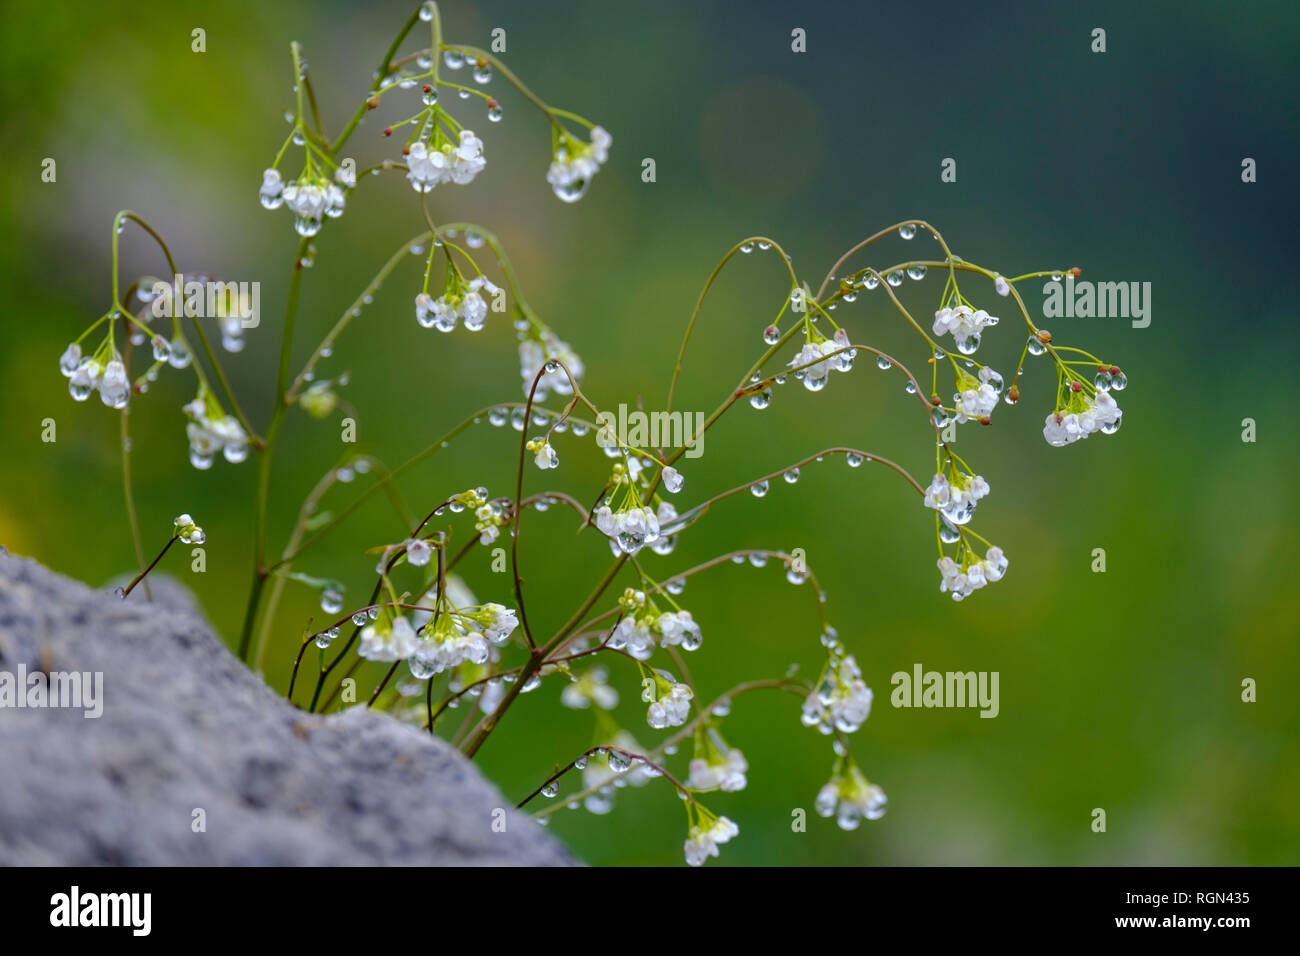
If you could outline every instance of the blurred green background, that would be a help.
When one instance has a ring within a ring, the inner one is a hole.
[[[1294,572],[1295,384],[1283,366],[1295,345],[1298,7],[1279,4],[904,5],[448,2],[442,7],[447,39],[487,46],[492,28],[507,30],[506,62],[545,99],[603,123],[615,136],[611,160],[580,204],[560,204],[543,181],[550,147],[545,120],[495,77],[506,121],[487,124],[479,102],[444,101],[486,140],[487,169],[470,188],[437,188],[430,205],[438,221],[468,218],[502,234],[531,302],[587,362],[586,390],[598,403],[662,405],[684,323],[713,264],[740,237],[763,232],[780,240],[814,288],[842,249],[906,216],[934,222],[958,254],[1008,275],[1078,264],[1090,279],[1152,282],[1153,322],[1141,330],[1118,318],[1045,321],[1058,338],[1122,364],[1130,380],[1119,434],[1053,450],[1040,437],[1052,386],[1046,365],[1030,364],[1019,408],[998,411],[995,428],[961,430],[958,449],[993,485],[976,524],[1012,561],[1007,579],[958,606],[939,594],[931,516],[886,469],[807,466],[799,483],[729,500],[649,571],[661,577],[736,547],[804,548],[829,595],[830,614],[876,692],[876,708],[854,743],[861,766],[890,796],[887,817],[848,835],[814,816],[806,833],[791,833],[791,810],[807,808],[831,769],[828,741],[798,724],[798,699],[778,693],[741,698],[724,729],[752,763],[748,790],[705,801],[741,824],[723,864],[1295,864],[1300,857],[1300,717]],[[116,209],[135,208],[167,237],[183,268],[262,283],[263,324],[225,365],[259,429],[269,418],[283,305],[295,242],[287,211],[264,212],[255,195],[292,105],[288,41],[304,43],[328,130],[342,128],[410,3],[106,3],[4,5],[2,262],[7,334],[0,365],[5,451],[0,468],[0,544],[98,586],[134,566],[122,501],[116,412],[71,400],[55,365],[61,350],[109,305],[109,227]],[[520,396],[513,330],[496,314],[482,334],[424,332],[410,314],[421,268],[413,256],[388,282],[321,371],[350,370],[362,449],[395,465],[477,408]],[[704,458],[684,464],[686,504],[837,443],[874,449],[928,478],[934,449],[897,372],[880,373],[867,357],[817,395],[787,384],[764,413],[737,406],[706,439]],[[164,565],[191,583],[227,641],[237,635],[249,575],[256,464],[189,467],[179,406],[194,394],[191,373],[170,372],[132,407],[138,503],[149,553],[185,510],[208,529],[207,575],[191,575],[178,554]],[[703,625],[705,646],[688,661],[706,699],[741,680],[778,676],[794,661],[813,677],[821,655],[811,587],[788,586],[779,569],[726,566],[692,580],[681,600]],[[414,192],[396,176],[368,180],[317,240],[316,265],[305,278],[294,369],[399,243],[424,229]],[[687,362],[678,408],[711,411],[756,355],[785,283],[775,255],[754,253],[730,265],[707,304]],[[551,829],[590,863],[680,864],[685,821],[665,783],[621,793],[610,817],[564,811]],[[523,698],[479,756],[486,773],[516,799],[590,743],[592,715],[560,709],[557,681]],[[571,512],[527,516],[520,552],[535,629],[551,634],[608,564],[603,540],[574,536]],[[518,433],[481,425],[399,482],[414,511],[475,483],[509,493]],[[278,551],[303,495],[340,454],[337,423],[292,414],[276,460],[271,544]],[[999,671],[1002,713],[891,708],[889,675],[919,662],[928,669]],[[296,567],[343,580],[358,605],[374,579],[366,548],[404,535],[380,494]],[[877,293],[835,313],[854,334],[923,367],[925,349]],[[527,472],[526,489],[559,488],[590,501],[607,472],[591,440],[560,436],[558,473]],[[279,689],[317,595],[291,583],[283,600],[266,676]],[[379,133],[400,111],[386,100],[347,147],[362,168],[397,152]],[[512,603],[508,582],[479,550],[462,568],[481,599]],[[633,668],[613,659],[623,722],[649,746]],[[1009,374],[1023,342],[1011,319],[988,335],[978,357]],[[165,266],[138,230],[123,240],[123,282]],[[901,290],[918,313],[932,312],[942,282],[934,276]],[[888,241],[861,264],[886,265],[934,245]],[[1007,306],[973,278],[963,288],[983,304]],[[365,479],[332,492],[326,507],[346,505]],[[1258,183],[1240,182],[1242,157],[1258,161]],[[942,158],[957,159],[958,182],[939,182]],[[1107,53],[1089,52],[1093,27],[1107,29]],[[1106,808],[1108,833],[1090,832],[1092,808]],[[57,419],[58,443],[39,441],[43,418]],[[792,28],[807,30],[808,53],[790,52]],[[1240,702],[1243,678],[1258,681],[1258,703]],[[1089,572],[1095,547],[1107,549],[1107,573]],[[57,183],[40,181],[43,158],[57,159]],[[640,181],[642,158],[656,159],[657,183]],[[193,28],[206,29],[207,53],[190,52]],[[1240,440],[1245,417],[1257,421],[1258,442]]]

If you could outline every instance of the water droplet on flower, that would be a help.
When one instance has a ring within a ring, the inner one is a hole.
[[[908,267],[907,272],[908,276],[914,280],[920,280],[924,278],[927,273],[927,267],[922,264],[914,264]]]
[[[881,355],[877,359],[876,363],[879,369],[884,370],[891,369],[892,363],[886,356]]]
[[[750,488],[752,494],[756,497],[762,497],[766,495],[769,485],[767,480],[761,480],[754,483]]]
[[[912,239],[916,233],[916,225],[911,223],[907,223],[900,226],[898,230],[898,233],[900,237],[906,240]]]
[[[783,476],[784,480],[789,484],[793,484],[797,482],[800,475],[799,467],[793,467],[785,472]]]
[[[551,781],[543,786],[540,791],[540,794],[548,798],[553,798],[557,796],[559,791],[558,783],[555,781]]]
[[[772,390],[768,388],[760,392],[755,392],[750,395],[750,403],[753,408],[760,410],[766,409],[770,404],[772,396]]]
[[[846,461],[849,466],[853,468],[860,467],[864,460],[863,456],[854,452],[848,452],[846,455]]]
[[[331,588],[327,588],[322,593],[320,601],[321,607],[324,612],[331,615],[340,612],[343,605],[343,596],[338,590]]]
[[[901,285],[903,281],[903,274],[900,270],[896,270],[886,275],[886,280],[890,286],[897,287]]]

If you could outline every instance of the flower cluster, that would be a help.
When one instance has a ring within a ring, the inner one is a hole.
[[[565,131],[557,132],[553,153],[553,160],[547,172],[547,180],[551,185],[557,197],[566,202],[575,202],[585,194],[591,180],[608,158],[608,151],[612,143],[612,136],[601,126],[596,126],[591,129],[590,143],[584,144]]]
[[[719,856],[718,846],[726,843],[739,834],[739,827],[726,816],[715,817],[699,807],[700,820],[689,828],[684,848],[686,862],[692,866],[700,866],[710,857]]]
[[[379,661],[397,661],[409,658],[416,652],[419,642],[415,629],[407,618],[399,614],[391,614],[385,610],[380,613],[379,617],[363,627],[360,633],[360,645],[358,653],[365,659]]]
[[[959,369],[957,375],[958,390],[954,397],[954,407],[957,423],[963,423],[972,420],[987,424],[992,412],[996,407],[1001,396],[1004,383],[1001,375],[988,366],[984,366],[979,370],[978,379]]]
[[[583,807],[594,815],[608,814],[612,809],[614,789],[628,786],[641,787],[654,778],[655,774],[643,763],[638,761],[635,767],[618,752],[643,753],[643,748],[631,734],[625,731],[618,731],[609,741],[606,761],[593,761],[585,757],[579,758],[577,766],[583,773],[583,789],[593,791],[584,798]]]
[[[261,205],[267,209],[276,209],[283,205],[294,214],[294,226],[299,235],[306,237],[314,236],[319,232],[324,217],[335,218],[342,216],[346,202],[345,186],[355,186],[355,178],[341,167],[336,173],[334,183],[309,168],[297,179],[284,184],[280,174],[275,168],[268,168],[264,172],[259,194]]]
[[[569,377],[558,363],[562,362],[576,381],[581,381],[585,370],[582,361],[566,342],[559,340],[549,328],[543,327],[536,329],[525,323],[526,328],[520,331],[519,352],[523,391],[526,396],[532,389],[534,380],[538,379],[534,397],[537,402],[545,401],[551,392],[564,396],[572,395],[573,389]]]
[[[123,409],[128,405],[131,389],[125,366],[116,350],[106,343],[107,347],[92,357],[83,358],[79,344],[71,343],[60,358],[60,369],[63,375],[69,379],[69,392],[75,401],[86,401],[94,391],[98,391],[103,403],[110,408]]]
[[[609,637],[608,646],[616,650],[626,650],[629,655],[638,660],[647,660],[651,655],[657,643],[664,647],[680,646],[687,651],[697,650],[702,644],[701,629],[689,611],[679,609],[674,611],[661,613],[643,591],[627,588],[618,601],[624,615]]]
[[[596,510],[595,521],[597,528],[623,553],[634,555],[645,545],[655,543],[660,538],[660,524],[656,511],[644,506],[633,507],[615,512],[606,504]]]
[[[1081,390],[1076,392],[1067,405],[1049,414],[1044,422],[1043,435],[1049,446],[1060,447],[1084,439],[1099,431],[1104,434],[1112,434],[1117,431],[1121,423],[1122,411],[1109,392],[1099,389],[1093,396],[1085,396]]]
[[[869,716],[874,694],[863,680],[860,670],[852,655],[837,657],[833,654],[825,667],[817,688],[806,699],[802,708],[801,722],[806,726],[817,727],[822,734],[830,734],[837,730],[843,733],[855,733]]]
[[[716,730],[710,728],[708,733],[696,733],[695,755],[689,766],[689,775],[686,785],[690,790],[703,791],[720,790],[726,792],[736,792],[746,788],[748,764],[743,752],[738,748],[729,748]]]
[[[924,505],[939,512],[950,525],[959,526],[969,523],[973,516],[978,502],[990,492],[989,486],[983,477],[962,471],[955,462],[949,465],[947,474],[936,474],[925,491]]]
[[[449,270],[449,278],[443,294],[435,300],[428,292],[421,292],[415,299],[416,319],[422,328],[435,328],[444,333],[454,331],[459,319],[468,331],[478,331],[485,327],[488,311],[488,304],[480,293],[481,289],[495,296],[500,290],[485,277],[480,275],[466,281],[455,270]]]
[[[855,764],[849,758],[847,772],[836,771],[829,782],[822,787],[817,796],[814,804],[817,811],[823,817],[836,816],[838,825],[845,830],[857,829],[862,819],[875,820],[881,818],[886,811],[887,797],[879,786],[870,783]]]
[[[430,148],[424,141],[417,141],[410,146],[405,158],[408,169],[407,179],[416,191],[422,193],[430,192],[435,186],[449,182],[462,185],[469,184],[487,164],[482,154],[483,143],[471,130],[460,130],[457,143],[453,143],[438,130],[439,145]]]
[[[825,387],[831,370],[846,372],[852,369],[856,356],[856,350],[843,351],[850,343],[845,329],[837,329],[832,339],[827,339],[811,331],[810,338],[795,357],[789,361],[788,367],[795,370],[793,374],[810,391],[819,391]]]
[[[218,451],[232,464],[240,463],[248,457],[249,436],[237,419],[225,413],[221,406],[206,388],[200,387],[199,395],[182,408],[188,418],[186,430],[190,446],[190,462],[196,468],[202,470],[210,468]]]
[[[960,601],[975,591],[1003,578],[1009,563],[1000,547],[988,547],[984,560],[977,558],[971,549],[963,547],[959,562],[947,556],[940,559],[937,563],[942,576],[940,593],[951,593],[953,600]]]
[[[174,520],[173,533],[182,543],[200,545],[206,541],[206,535],[202,528],[196,525],[189,513],[178,515]]]
[[[695,695],[689,685],[677,682],[665,672],[655,671],[652,676],[645,678],[642,701],[650,704],[647,713],[647,721],[652,728],[659,729],[682,725],[690,715],[690,703]]]
[[[604,667],[596,666],[566,684],[561,695],[561,704],[572,709],[587,709],[592,706],[604,710],[611,710],[618,705],[619,697],[618,691],[607,683],[608,673]]]
[[[977,350],[980,343],[982,330],[997,325],[999,319],[982,309],[977,310],[967,304],[963,303],[952,307],[945,307],[936,311],[932,328],[933,333],[937,338],[950,333],[960,354],[971,355]]]

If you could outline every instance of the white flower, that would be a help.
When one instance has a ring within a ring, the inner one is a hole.
[[[284,204],[295,216],[295,229],[303,236],[315,235],[320,229],[322,217],[328,212],[332,217],[342,213],[342,191],[326,182],[294,181],[284,187],[282,195]]]
[[[365,626],[361,632],[361,641],[358,653],[365,659],[380,661],[398,661],[410,657],[416,652],[418,641],[414,630],[407,618],[399,616],[390,621],[385,616]]]
[[[744,789],[747,784],[746,772],[749,767],[742,751],[737,748],[726,749],[710,746],[707,757],[698,757],[692,760],[689,766],[689,776],[686,784],[689,789],[705,791],[719,789],[725,792],[736,792]]]
[[[1112,435],[1119,427],[1123,413],[1109,392],[1099,390],[1090,398],[1083,397],[1081,393],[1076,393],[1069,408],[1078,407],[1079,411],[1059,411],[1049,414],[1045,420],[1043,435],[1048,444],[1056,448],[1088,437],[1096,431]]]
[[[527,442],[526,447],[528,451],[535,453],[535,463],[539,469],[544,470],[558,468],[558,455],[547,439],[542,439],[534,439]]]
[[[336,182],[347,188],[355,188],[356,182],[355,168],[349,165],[345,165],[340,167],[336,170],[335,177]]]
[[[598,529],[609,538],[618,551],[628,554],[635,554],[646,544],[652,544],[659,539],[660,533],[659,521],[656,513],[648,508],[633,508],[615,513],[607,505],[603,505],[596,511],[596,524]]]
[[[642,700],[650,702],[646,718],[652,728],[659,729],[683,725],[689,716],[690,702],[693,698],[693,692],[688,685],[672,682],[665,690],[659,685],[660,695],[656,700],[653,689],[648,688],[643,692]]]
[[[470,331],[479,331],[485,326],[488,311],[487,304],[476,290],[471,290],[462,297],[458,307],[458,312],[462,318],[465,328]]]
[[[584,807],[590,812],[598,815],[608,813],[613,807],[614,781],[635,787],[643,786],[655,777],[642,761],[620,774],[610,768],[604,760],[590,759],[583,769],[582,785],[584,790],[599,788],[597,792],[588,795],[584,800]],[[633,736],[625,731],[620,731],[608,745],[629,753],[644,753],[643,749]]]
[[[849,655],[841,660],[837,666],[829,666],[820,684],[805,701],[802,710],[801,721],[805,726],[816,727],[825,735],[837,730],[844,733],[855,733],[869,716],[874,694],[862,679],[860,671],[853,656]]]
[[[978,382],[967,374],[960,375],[961,390],[954,395],[954,406],[958,423],[963,423],[969,420],[980,420],[989,416],[998,404],[1003,384],[1002,375],[986,366],[980,369]]]
[[[96,390],[103,372],[103,367],[93,357],[80,362],[69,378],[69,392],[75,401],[86,401],[92,392]]]
[[[408,563],[418,567],[428,565],[432,555],[432,548],[426,540],[420,539],[409,540],[405,547]]]
[[[666,647],[681,644],[685,650],[697,650],[703,640],[700,628],[689,611],[683,610],[661,614],[657,620],[656,625],[662,637],[662,645]]]
[[[990,492],[990,487],[982,476],[965,474],[954,471],[953,480],[942,474],[936,474],[925,491],[924,505],[940,512],[950,525],[964,525],[972,519],[978,502]]]
[[[264,177],[259,193],[260,202],[263,207],[269,209],[279,208],[283,201],[283,185],[278,170],[268,168],[264,172]]]
[[[476,664],[484,664],[490,657],[490,647],[483,633],[469,629],[462,623],[444,614],[435,633],[431,634],[427,626],[423,637],[418,640],[413,650],[413,656],[430,675],[453,668],[466,661]]]
[[[707,858],[719,856],[718,846],[727,842],[739,833],[739,827],[724,815],[706,823],[696,824],[690,828],[684,847],[686,862],[692,866],[702,865]]]
[[[674,494],[680,491],[684,484],[684,480],[678,470],[671,466],[664,466],[662,473],[663,483],[667,491]]]
[[[1009,564],[1000,547],[989,547],[984,560],[975,559],[969,551],[961,564],[946,556],[937,562],[942,577],[940,593],[951,593],[954,600],[959,601],[990,583],[995,583],[1003,577]]]
[[[596,666],[565,686],[562,692],[561,701],[564,706],[574,709],[587,709],[593,705],[603,710],[611,710],[618,704],[619,695],[616,689],[606,683],[608,675],[604,667]]]
[[[951,334],[962,354],[973,354],[978,347],[982,330],[997,324],[999,319],[983,310],[975,310],[965,304],[952,308],[944,308],[936,311],[932,329],[935,336]]]
[[[217,451],[221,451],[226,460],[232,464],[241,462],[247,458],[249,437],[237,419],[232,416],[221,413],[219,408],[211,407],[201,394],[182,408],[190,420],[186,427],[190,448],[190,463],[202,471],[209,468]]]
[[[585,192],[591,179],[607,160],[612,138],[602,127],[596,126],[591,131],[591,142],[585,146],[566,133],[562,143],[557,147],[546,177],[557,197],[566,202],[576,202]]]
[[[788,364],[788,368],[799,369],[795,373],[796,377],[800,378],[807,389],[811,391],[819,391],[826,383],[832,363],[824,357],[839,348],[830,339],[819,343],[806,343],[801,350]],[[800,368],[807,364],[808,368]]]
[[[644,660],[650,657],[655,646],[652,634],[644,624],[637,621],[633,615],[629,614],[620,621],[610,636],[608,643],[609,647],[615,650],[626,649],[631,656],[638,660]]]
[[[827,817],[836,814],[838,825],[845,830],[852,830],[858,827],[862,819],[875,820],[883,817],[887,806],[887,797],[879,786],[870,783],[855,765],[851,765],[848,775],[837,775],[820,790],[815,801],[815,807],[820,816]]]
[[[449,142],[431,151],[425,142],[419,141],[411,145],[406,157],[407,177],[417,192],[428,192],[441,183],[469,184],[486,165],[482,153],[482,141],[469,130],[462,130],[459,135],[459,146]]]
[[[61,373],[67,378],[72,378],[75,374],[82,361],[82,355],[80,345],[76,343],[71,343],[60,357],[59,363]]]
[[[99,382],[99,388],[101,399],[105,405],[115,409],[122,409],[127,406],[130,392],[130,385],[124,365],[120,360],[112,360],[106,366]]]
[[[482,606],[481,613],[484,617],[484,636],[494,644],[504,644],[518,626],[517,612],[498,603],[489,603]]]
[[[191,544],[203,544],[206,540],[206,535],[202,528],[198,527],[190,515],[186,513],[178,516],[174,519],[173,530],[175,536],[184,543]]]
[[[579,356],[566,344],[547,330],[539,334],[541,339],[529,337],[521,339],[519,346],[521,375],[525,396],[532,389],[534,380],[548,363],[556,359],[564,364],[575,381],[581,381],[585,368]],[[559,395],[571,395],[573,390],[568,374],[558,364],[552,369],[548,367],[538,380],[535,395],[536,402],[544,401],[552,390]]]

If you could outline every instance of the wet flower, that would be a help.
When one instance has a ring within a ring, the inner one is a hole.
[[[719,856],[718,846],[726,843],[739,833],[738,825],[725,816],[715,817],[700,808],[701,821],[690,827],[684,848],[686,861],[690,866],[700,866],[710,857]]]
[[[616,785],[639,787],[644,785],[654,778],[653,772],[640,762],[619,772],[609,766],[604,760],[588,759],[586,765],[581,768],[583,773],[582,782],[584,790],[597,790],[584,798],[583,805],[589,812],[598,815],[607,814],[613,807],[613,798]],[[643,748],[629,732],[619,731],[606,745],[628,753],[644,753]]]
[[[869,716],[874,694],[862,679],[860,671],[853,656],[848,656],[828,662],[818,686],[805,700],[802,710],[801,721],[805,726],[816,727],[825,735],[837,730],[844,733],[855,733]]]
[[[403,616],[390,617],[387,613],[382,613],[380,618],[363,627],[360,634],[360,647],[358,652],[364,659],[379,661],[395,661],[407,659],[417,652],[418,639],[410,622]]]
[[[197,526],[190,514],[186,513],[178,516],[174,519],[173,530],[174,536],[184,543],[191,544],[203,544],[207,536],[201,527]]]
[[[673,466],[665,466],[662,473],[663,483],[667,491],[674,494],[680,491],[684,484],[684,480],[680,473]]]
[[[193,466],[201,470],[210,469],[217,451],[221,451],[226,460],[232,463],[242,462],[247,457],[249,437],[237,419],[225,413],[212,395],[202,387],[198,396],[182,408],[189,419],[186,429],[190,445],[190,459]]]
[[[845,830],[857,829],[862,819],[875,820],[881,818],[886,811],[887,797],[879,786],[870,783],[855,764],[849,761],[848,771],[844,773],[836,772],[828,783],[821,788],[815,800],[815,807],[820,816],[827,817],[836,816],[838,825]]]
[[[819,392],[825,385],[832,367],[832,360],[825,358],[840,348],[831,340],[824,339],[819,342],[807,342],[798,354],[788,363],[788,367],[795,370],[794,375],[802,381],[806,389]]]
[[[976,310],[966,304],[960,304],[954,308],[946,307],[936,311],[932,331],[937,338],[950,333],[957,345],[958,352],[968,355],[974,353],[980,343],[981,332],[986,328],[996,325],[999,320],[984,310]]]
[[[1000,547],[989,547],[984,559],[977,558],[969,548],[964,548],[960,563],[947,555],[937,562],[942,577],[940,593],[951,593],[954,600],[960,601],[975,591],[991,583],[995,583],[1003,577],[1009,564]]]
[[[660,526],[656,512],[646,507],[633,507],[616,512],[607,505],[602,505],[597,511],[595,516],[597,528],[611,540],[620,552],[628,554],[635,554],[645,545],[654,543],[660,537]]]
[[[1122,411],[1108,391],[1098,390],[1089,398],[1081,392],[1074,394],[1068,404],[1047,416],[1043,431],[1044,439],[1054,447],[1060,447],[1088,437],[1098,430],[1104,434],[1113,434],[1121,425]]]
[[[989,494],[990,488],[982,476],[968,474],[954,464],[948,470],[948,474],[936,474],[925,492],[924,505],[939,512],[950,525],[958,526],[969,523],[975,512],[977,503]]]
[[[747,784],[748,763],[740,749],[728,747],[717,732],[711,728],[707,734],[697,734],[695,756],[689,764],[689,775],[686,784],[689,789],[702,791],[717,790],[732,792],[743,790]]]
[[[564,706],[574,709],[587,709],[592,706],[605,710],[611,710],[618,705],[619,697],[618,691],[607,683],[608,673],[604,667],[596,666],[582,674],[565,686],[561,695],[561,701]]]
[[[980,369],[977,379],[962,371],[958,371],[958,391],[954,396],[954,406],[957,423],[987,418],[997,406],[1001,393],[1003,382],[1002,375],[986,366]]]
[[[421,539],[412,539],[406,543],[405,549],[408,563],[418,567],[428,565],[431,559],[433,550],[428,541]]]
[[[697,650],[702,642],[702,634],[690,611],[681,610],[660,614],[654,623],[661,636],[661,642],[664,647],[680,645],[686,650]]]
[[[537,467],[543,470],[558,468],[558,455],[546,438],[529,440],[526,444],[526,449],[534,454]]]
[[[446,141],[432,149],[424,141],[418,141],[410,146],[406,159],[408,170],[407,178],[417,192],[430,192],[435,186],[448,182],[462,185],[470,183],[485,166],[485,160],[482,155],[482,142],[470,129],[459,132],[458,143],[454,144],[439,132],[438,139]]]
[[[435,299],[425,291],[415,297],[415,308],[417,321],[423,328],[434,328],[442,332],[452,332],[460,319],[468,331],[480,331],[485,325],[489,307],[480,293],[482,289],[495,296],[500,290],[482,275],[466,281],[456,274],[451,274],[443,295]]]
[[[260,202],[265,209],[277,209],[283,202],[283,193],[284,187],[279,172],[271,167],[264,171],[262,184],[259,193]]]
[[[647,713],[647,721],[655,730],[684,724],[690,714],[690,702],[694,696],[690,686],[667,679],[657,673],[654,678],[647,678],[654,686],[647,685],[642,695],[642,700],[650,704]]]
[[[557,197],[566,202],[575,202],[583,196],[592,178],[608,158],[608,151],[612,143],[612,136],[599,125],[591,129],[591,142],[585,145],[566,131],[558,134],[552,161],[546,177]]]
[[[573,390],[569,377],[556,361],[562,362],[576,381],[580,382],[585,370],[581,360],[568,344],[556,338],[549,329],[544,328],[540,331],[522,333],[519,345],[521,375],[525,396],[532,389],[534,379],[545,370],[538,381],[534,397],[537,402],[545,401],[551,391],[564,396],[571,395]]]

